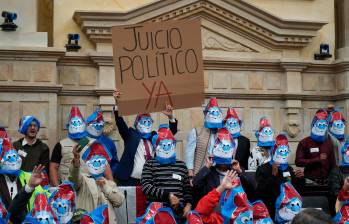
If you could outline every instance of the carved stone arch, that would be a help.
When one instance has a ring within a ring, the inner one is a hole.
[[[111,26],[131,24],[143,22],[152,22],[182,19],[194,19],[198,18],[221,26],[262,47],[271,50],[294,49],[301,49],[311,42],[317,31],[323,27],[327,22],[288,20],[282,19],[273,15],[242,0],[183,0],[179,1],[171,0],[161,0],[126,12],[94,11],[76,11],[73,17],[75,21],[81,28],[92,42],[96,44],[101,43],[111,43]],[[236,45],[233,41],[230,45],[241,51],[247,50],[246,48]],[[222,49],[230,49],[225,42]],[[242,43],[236,43],[241,45],[247,47]]]

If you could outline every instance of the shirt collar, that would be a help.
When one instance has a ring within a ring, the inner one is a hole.
[[[22,146],[28,145],[31,146],[35,144],[37,140],[36,138],[32,144],[30,144],[28,143],[25,137],[24,139],[23,137]]]

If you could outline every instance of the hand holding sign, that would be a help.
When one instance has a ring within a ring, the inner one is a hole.
[[[119,98],[121,97],[122,93],[117,89],[115,89],[113,93],[114,101],[115,99],[115,104],[117,104]]]
[[[161,112],[165,115],[171,120],[174,118],[173,113],[173,108],[170,104],[169,105],[167,101],[166,104],[166,109],[163,111]]]

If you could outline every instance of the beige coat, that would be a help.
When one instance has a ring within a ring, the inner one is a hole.
[[[119,191],[115,182],[105,179],[106,184],[101,188],[97,185],[95,179],[89,177],[89,175],[84,172],[81,172],[80,169],[75,167],[71,163],[70,169],[70,173],[69,180],[73,182],[77,187],[77,193],[76,204],[77,208],[84,209],[88,211],[92,211],[93,210],[102,204],[108,204],[109,218],[109,224],[116,224],[117,222],[116,216],[114,208],[121,206],[125,199],[123,193]]]

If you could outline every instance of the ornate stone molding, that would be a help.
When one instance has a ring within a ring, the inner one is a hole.
[[[290,93],[286,94],[280,93],[282,94],[276,94],[250,93],[225,93],[206,91],[205,94],[206,97],[214,97],[222,99],[240,99],[245,100],[243,99],[250,100],[278,100],[282,101],[289,100],[302,100],[323,101],[333,101],[337,99],[344,99],[349,98],[349,93],[347,94],[332,95],[332,94],[326,95],[322,95],[300,94],[294,94]]]
[[[0,84],[0,92],[14,92],[18,93],[20,90],[20,92],[31,93],[59,93],[62,89],[62,85],[33,85],[9,84]]]
[[[32,61],[42,61],[57,62],[60,58],[64,56],[65,52],[66,51],[62,49],[52,48],[44,48],[36,47],[32,48],[12,47],[4,48],[6,47],[1,47],[0,50],[0,60],[11,60]]]
[[[95,53],[90,53],[89,55],[92,61],[98,65],[99,66],[114,66],[113,61],[112,53],[104,53],[93,52]]]
[[[257,52],[252,49],[237,42],[223,37],[206,29],[202,29],[202,40],[203,44],[202,45],[204,50],[219,50],[231,52]]]
[[[96,65],[92,60],[90,56],[87,54],[72,52],[66,52],[66,54],[58,61],[58,65],[61,66],[93,66],[95,67]]]
[[[99,43],[111,42],[111,26],[131,24],[142,22],[152,22],[190,18],[199,18],[208,20],[217,23],[238,34],[255,42],[272,49],[281,49],[290,48],[294,49],[301,48],[307,45],[326,22],[316,21],[309,21],[287,20],[279,18],[248,3],[241,0],[227,1],[229,0],[190,0],[186,1],[162,0],[144,6],[133,10],[124,12],[90,11],[75,11],[73,18],[92,42]]]
[[[300,61],[284,61],[280,62],[280,65],[285,71],[290,72],[301,72],[306,69],[309,65],[311,63]]]

